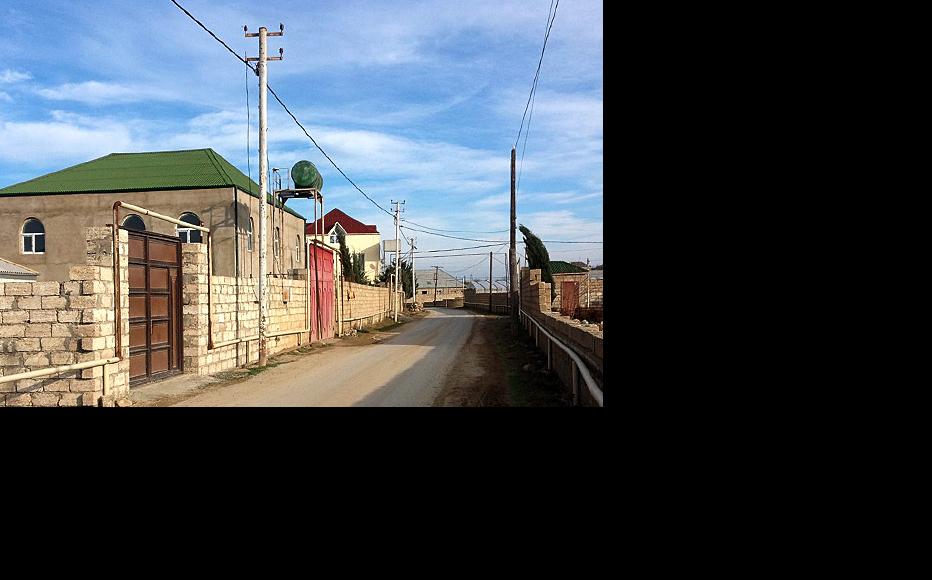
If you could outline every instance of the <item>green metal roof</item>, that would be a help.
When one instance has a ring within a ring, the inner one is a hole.
[[[134,153],[115,153],[17,184],[0,189],[0,196],[19,196],[82,193],[101,193],[215,188],[234,187],[258,199],[259,186],[211,148],[192,150]],[[275,201],[274,205],[302,219],[306,218],[294,210]],[[273,205],[273,196],[267,193],[267,202]]]
[[[550,261],[551,273],[554,274],[579,273],[585,273],[587,270],[564,261]]]

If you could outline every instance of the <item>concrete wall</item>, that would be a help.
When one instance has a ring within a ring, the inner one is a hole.
[[[100,193],[16,196],[0,196],[0,256],[39,272],[39,281],[66,279],[71,265],[84,263],[83,228],[112,223],[112,204],[120,200],[175,218],[186,212],[194,213],[211,229],[214,275],[234,276],[236,267],[235,253],[239,244],[241,276],[258,276],[259,199],[232,188],[214,189],[115,193]],[[304,268],[304,243],[300,244],[300,257],[295,261],[294,246],[299,236],[303,239],[304,221],[286,212],[270,207],[268,225],[269,272],[283,273],[294,267]],[[46,254],[22,254],[21,228],[27,218],[37,218],[44,224],[46,235]],[[175,224],[147,216],[141,216],[148,231],[176,236]],[[273,260],[273,232],[276,227],[283,231],[282,238],[284,250],[277,260]],[[247,250],[247,223],[250,216],[254,219],[254,235],[253,253]],[[121,221],[133,211],[121,210]],[[237,219],[239,223],[239,234],[235,233]]]
[[[0,284],[0,376],[115,357],[116,342],[111,228],[87,228],[84,233],[85,244],[78,244],[86,253],[86,265],[71,266],[66,281],[52,281]],[[0,384],[0,406],[83,406],[112,405],[127,394],[129,386],[128,333],[129,328],[128,317],[124,317],[122,325],[123,362],[102,367],[60,373],[55,375]],[[122,271],[127,271],[127,237],[124,231],[121,238],[123,252]],[[128,310],[128,285],[126,276],[122,276],[124,290],[121,294],[124,309]],[[110,390],[104,398],[103,385],[105,371],[108,375]]]

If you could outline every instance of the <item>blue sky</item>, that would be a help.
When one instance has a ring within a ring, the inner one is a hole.
[[[240,54],[257,55],[257,39],[244,39],[242,28],[287,26],[284,38],[270,38],[270,53],[285,48],[285,61],[270,63],[270,83],[322,146],[353,180],[386,209],[392,199],[406,199],[404,218],[435,228],[502,232],[451,235],[507,241],[510,149],[516,138],[544,36],[550,0],[400,1],[301,1],[233,2],[178,0]],[[211,147],[247,173],[246,77],[243,65],[167,0],[125,1],[4,0],[0,7],[4,30],[0,43],[0,186],[9,185],[113,152],[149,151]],[[603,18],[601,1],[562,0],[543,63],[520,181],[517,218],[545,240],[603,240]],[[326,209],[337,207],[366,223],[376,224],[385,239],[394,237],[394,224],[340,176],[273,99],[269,101],[269,145],[271,166],[287,168],[300,159],[312,160],[323,175]],[[418,269],[437,265],[455,275],[488,275],[488,257],[417,258]],[[602,245],[547,244],[553,259],[602,261]],[[250,74],[252,177],[257,180],[257,79]],[[417,237],[420,251],[480,244],[407,231]],[[307,216],[311,206],[299,201],[295,207]],[[495,261],[494,275],[503,276],[506,267]]]

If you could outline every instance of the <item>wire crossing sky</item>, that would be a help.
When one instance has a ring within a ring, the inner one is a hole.
[[[493,0],[464,3],[410,0],[306,3],[299,0],[265,2],[177,0],[230,47],[230,53],[168,0],[147,2],[31,0],[5,0],[0,6],[6,32],[0,38],[0,130],[0,188],[115,152],[154,151],[211,147],[237,167],[257,178],[257,79],[249,72],[251,116],[247,111],[242,54],[256,55],[256,40],[243,38],[243,27],[276,29],[284,22],[285,36],[270,41],[270,52],[285,48],[285,59],[271,67],[269,84],[294,117],[270,98],[269,155],[271,166],[287,169],[300,159],[311,160],[323,175],[326,210],[338,208],[365,223],[376,224],[384,239],[394,238],[394,224],[385,210],[393,199],[407,200],[402,225],[416,226],[418,252],[463,246],[441,236],[496,241],[508,236],[509,154],[526,105],[534,127],[519,136],[527,141],[518,202],[518,219],[544,240],[599,241],[603,239],[602,79],[603,3],[590,0],[561,2],[555,19],[547,19],[555,0]],[[547,245],[553,259],[602,262],[602,244]],[[475,258],[436,252],[431,265],[488,276],[487,262],[469,270]],[[294,199],[288,205],[311,217],[310,203]],[[541,58],[543,63],[529,108],[529,89]],[[553,20],[543,57],[544,23]]]

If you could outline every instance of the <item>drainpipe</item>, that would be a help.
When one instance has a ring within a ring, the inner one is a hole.
[[[120,270],[119,253],[119,208],[123,203],[117,200],[112,206],[113,216],[112,232],[113,246],[112,252],[113,260],[114,296],[115,322],[115,355],[122,360],[122,315],[121,292]]]

